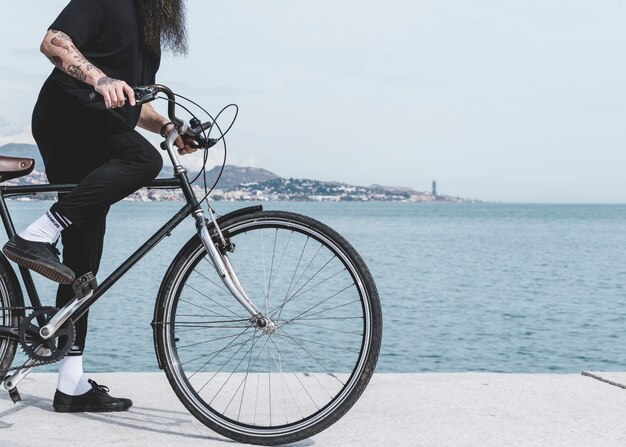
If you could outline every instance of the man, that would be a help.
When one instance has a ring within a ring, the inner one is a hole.
[[[77,187],[59,198],[49,211],[8,242],[2,250],[8,258],[60,283],[55,306],[60,308],[73,298],[71,284],[74,279],[90,271],[97,273],[102,253],[106,216],[110,206],[153,180],[162,168],[162,158],[156,149],[135,130],[135,126],[165,135],[174,125],[148,105],[136,105],[132,86],[153,84],[160,64],[161,48],[185,55],[187,48],[183,0],[71,0],[48,30],[41,45],[41,51],[56,66],[44,84],[33,112],[32,126],[33,134],[43,158],[48,178],[52,183],[77,183]],[[87,329],[87,314],[76,322],[76,342],[69,354],[60,362],[58,383],[53,404],[55,410],[61,412],[127,410],[132,404],[131,400],[111,397],[107,388],[87,379],[83,373],[82,357]],[[85,100],[94,89],[101,95],[106,109],[94,107]],[[194,151],[179,138],[176,143],[181,155]],[[63,243],[63,264],[59,260],[55,244],[60,235]]]

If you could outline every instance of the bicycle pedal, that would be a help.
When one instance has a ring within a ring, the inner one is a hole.
[[[92,272],[88,272],[75,280],[72,284],[72,287],[76,298],[81,299],[89,294],[98,287],[97,281]]]
[[[13,388],[9,390],[9,395],[14,404],[21,401],[22,400],[19,392],[17,388]]]

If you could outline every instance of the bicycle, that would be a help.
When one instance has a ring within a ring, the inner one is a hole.
[[[162,281],[155,304],[152,328],[158,366],[163,369],[177,397],[198,420],[218,433],[240,442],[267,445],[288,443],[307,438],[327,428],[343,416],[359,398],[372,376],[378,357],[382,334],[382,315],[376,287],[369,270],[354,248],[334,230],[311,218],[289,212],[264,211],[261,206],[248,207],[217,217],[208,201],[208,194],[199,201],[175,150],[174,141],[181,134],[205,150],[219,141],[206,136],[216,120],[202,123],[194,117],[188,125],[176,116],[177,96],[163,84],[135,88],[137,103],[167,99],[169,119],[176,125],[160,146],[168,153],[176,176],[152,181],[150,188],[181,188],[186,204],[99,285],[90,273],[74,281],[75,299],[60,309],[42,306],[29,270],[19,267],[30,306],[26,306],[17,275],[6,258],[0,253],[0,373],[9,373],[2,383],[15,403],[21,399],[16,385],[36,366],[60,361],[72,346],[75,334],[74,323],[118,280],[189,215],[195,219],[196,232],[174,257]],[[0,186],[0,214],[9,238],[16,234],[5,198],[13,195],[70,191],[75,185],[46,185]],[[35,167],[32,159],[0,157],[0,182],[28,174]],[[24,364],[11,367],[18,344],[29,357]],[[206,215],[201,203],[205,200],[208,205]]]

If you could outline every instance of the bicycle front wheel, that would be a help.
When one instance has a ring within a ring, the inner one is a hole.
[[[382,334],[382,316],[376,287],[367,267],[353,248],[335,231],[313,219],[287,212],[263,212],[234,218],[219,225],[235,249],[228,255],[241,283],[251,299],[275,325],[260,329],[243,308],[224,287],[198,237],[193,237],[180,252],[164,279],[156,309],[156,338],[158,353],[169,380],[180,400],[203,423],[223,435],[242,442],[269,445],[292,442],[312,436],[338,420],[358,399],[372,375],[379,353]]]

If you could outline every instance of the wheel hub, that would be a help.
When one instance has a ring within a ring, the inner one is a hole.
[[[275,333],[277,329],[277,325],[273,321],[267,317],[263,316],[258,316],[253,319],[254,324],[266,334],[270,335]]]

